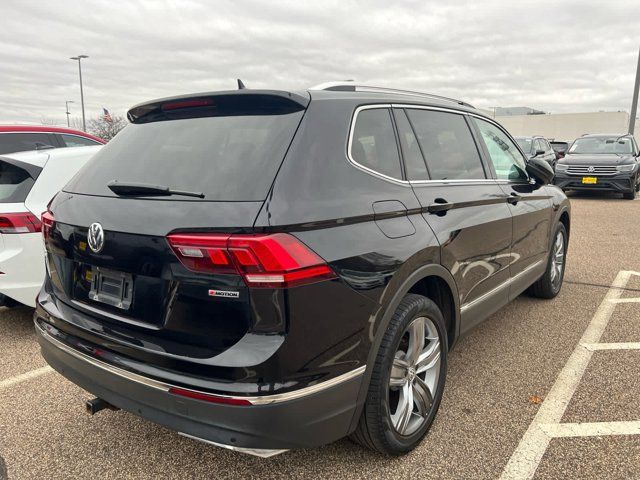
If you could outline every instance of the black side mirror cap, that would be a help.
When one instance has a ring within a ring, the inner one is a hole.
[[[552,181],[554,176],[554,172],[553,168],[549,164],[549,163],[541,159],[536,158],[532,158],[527,162],[526,169],[527,173],[535,180],[536,184],[544,185],[548,184]]]
[[[546,151],[538,149],[540,150],[536,150],[535,154],[533,158],[534,158],[540,155],[544,155]]]

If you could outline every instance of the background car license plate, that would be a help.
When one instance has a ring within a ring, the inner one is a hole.
[[[582,183],[585,184],[596,184],[597,182],[597,177],[583,177],[582,179]]]
[[[133,287],[133,280],[130,274],[96,267],[92,267],[91,272],[91,289],[89,293],[89,298],[95,301],[104,303],[122,309],[127,309],[131,306]]]

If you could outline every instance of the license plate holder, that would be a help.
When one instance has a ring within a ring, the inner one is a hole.
[[[131,305],[133,292],[133,278],[131,274],[120,272],[99,267],[91,267],[91,288],[88,295],[91,300],[107,304],[123,310],[129,309]]]
[[[582,179],[582,183],[585,184],[597,184],[597,177],[583,177]]]

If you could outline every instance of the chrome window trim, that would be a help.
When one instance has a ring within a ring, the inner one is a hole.
[[[360,376],[365,373],[366,365],[362,366],[338,376],[311,386],[285,393],[261,396],[235,396],[202,391],[176,386],[125,370],[92,357],[65,344],[53,337],[36,322],[36,329],[41,336],[56,347],[79,360],[86,362],[96,367],[125,379],[168,393],[170,389],[174,387],[193,392],[222,398],[244,400],[248,401],[253,405],[265,405],[279,403],[299,398],[319,392]]]
[[[364,110],[377,109],[389,109],[393,106],[389,103],[385,104],[379,104],[363,105],[356,108],[351,119],[346,155],[348,160],[351,165],[364,172],[381,179],[395,184],[408,187],[410,185],[409,181],[395,178],[381,173],[374,170],[359,163],[353,158],[351,153],[352,149],[355,126],[359,113]],[[400,152],[398,151],[399,159],[400,157]],[[394,130],[394,137],[396,135]]]
[[[459,183],[466,184],[480,183],[485,184],[495,184],[497,179],[488,178],[468,179],[434,180],[417,180],[413,181],[398,179],[386,175],[376,171],[361,164],[354,160],[351,154],[355,124],[359,113],[364,110],[373,109],[408,108],[446,112],[456,114],[463,116],[469,115],[488,120],[486,117],[469,112],[443,107],[397,103],[383,103],[379,104],[374,104],[362,105],[356,108],[353,114],[350,126],[346,156],[350,164],[356,168],[380,179],[402,186],[443,184],[448,185]],[[496,122],[490,122],[492,123],[501,128]]]

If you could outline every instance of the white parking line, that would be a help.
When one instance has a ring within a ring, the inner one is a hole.
[[[507,464],[501,476],[501,480],[532,479],[552,437],[547,433],[551,425],[558,425],[580,381],[593,354],[593,350],[586,349],[584,345],[597,343],[601,337],[609,321],[616,306],[616,300],[620,299],[624,288],[632,276],[640,273],[629,271],[620,271],[592,319],[579,342],[560,373],[533,420]]]
[[[599,436],[622,435],[636,435],[640,434],[640,421],[619,421],[617,422],[570,423],[542,425],[542,428],[548,436],[553,438],[566,437],[582,437]]]
[[[583,347],[591,351],[608,350],[636,350],[640,349],[640,342],[622,342],[620,343],[588,343],[582,344]]]
[[[50,366],[46,366],[41,368],[35,369],[19,375],[0,381],[0,390],[37,377],[53,372],[53,370]]]
[[[640,303],[640,297],[636,297],[632,298],[622,298],[610,300],[613,303]]]

